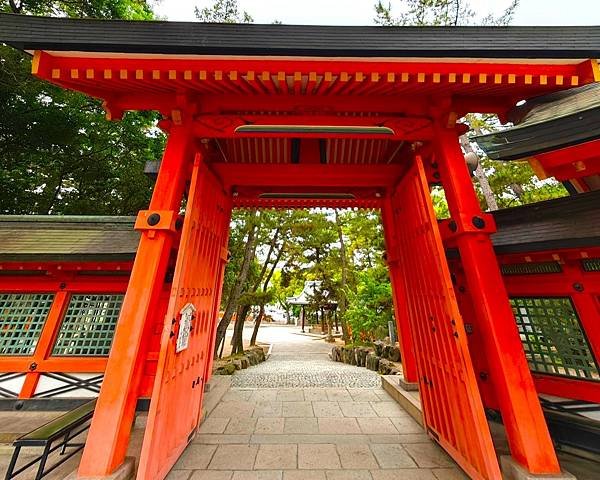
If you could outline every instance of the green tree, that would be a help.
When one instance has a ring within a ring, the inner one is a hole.
[[[397,25],[424,26],[431,25],[435,26],[482,25],[506,25],[510,22],[518,5],[520,0],[511,0],[500,14],[496,14],[492,11],[482,15],[472,4],[472,0],[402,0],[398,16],[394,16],[392,9],[392,3],[379,0],[375,5],[375,24],[387,26]]]
[[[216,0],[212,6],[203,8],[201,9],[195,6],[195,15],[199,21],[211,23],[253,23],[254,20],[248,12],[240,10],[237,0]]]
[[[81,18],[88,17],[93,18],[149,20],[154,16],[149,3],[145,0],[1,0],[0,5],[1,11],[19,14],[54,16],[65,16]]]
[[[147,205],[151,191],[151,182],[143,173],[145,161],[159,159],[164,143],[163,135],[155,128],[156,116],[148,112],[129,113],[122,122],[106,122],[100,102],[78,93],[64,90],[32,77],[30,57],[7,46],[0,46],[0,162],[2,166],[0,170],[0,212],[11,214],[41,214],[54,213],[77,214],[134,214]],[[139,0],[49,1],[36,0],[10,1],[0,2],[0,11],[27,14],[106,18],[146,19],[153,18],[149,3]]]
[[[352,332],[352,340],[363,342],[384,338],[388,331],[388,322],[393,319],[393,308],[391,288],[387,269],[383,264],[358,273],[358,282],[356,291],[348,291],[349,307],[346,313],[346,317]]]

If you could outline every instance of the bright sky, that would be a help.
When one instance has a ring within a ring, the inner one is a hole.
[[[375,0],[239,0],[240,6],[254,17],[255,23],[272,23],[275,19],[288,24],[313,24],[366,25],[373,23]],[[600,0],[521,0],[513,22],[514,25],[600,25]],[[194,6],[204,7],[212,4],[212,0],[161,0],[156,10],[160,16],[169,20],[194,21]],[[472,5],[485,12],[502,10],[510,1],[505,0],[472,0]],[[391,0],[392,6],[401,4],[401,0]]]

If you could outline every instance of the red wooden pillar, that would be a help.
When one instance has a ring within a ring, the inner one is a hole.
[[[164,154],[149,210],[140,212],[136,226],[142,233],[126,294],[123,303],[95,412],[78,472],[79,478],[107,476],[116,470],[124,461],[134,417],[139,385],[146,356],[146,347],[151,334],[152,312],[157,306],[163,285],[175,234],[173,227],[180,207],[185,185],[194,157],[193,137],[191,125],[172,126]]]
[[[69,296],[66,291],[58,291],[55,296],[33,355],[31,359],[30,370],[26,375],[25,381],[20,393],[19,398],[31,398],[34,394],[40,378],[40,373],[35,370],[37,366],[51,355],[54,343],[60,327],[61,321],[67,306]]]
[[[415,358],[411,336],[406,299],[404,291],[404,278],[399,263],[397,245],[398,225],[394,218],[393,208],[392,204],[391,197],[387,197],[384,202],[381,213],[382,223],[385,238],[387,261],[392,289],[395,316],[402,363],[404,380],[410,383],[416,383],[418,380]]]
[[[579,263],[574,265],[570,262],[566,262],[563,266],[564,275],[567,277],[572,289],[570,296],[572,300],[580,322],[591,349],[592,354],[598,363],[600,363],[600,324],[598,320],[600,317],[600,292],[595,284],[591,281],[590,274],[582,271]]]
[[[490,377],[495,389],[513,458],[532,474],[547,474],[560,472],[560,468],[547,427],[524,352],[490,237],[495,229],[492,216],[482,213],[458,140],[457,128],[438,124],[435,128],[435,153],[452,220],[445,225],[455,236],[477,319],[474,328],[482,329],[483,346],[490,370]]]
[[[232,207],[231,199],[230,198],[227,206],[228,210],[225,216],[226,220],[222,228],[225,233],[223,235],[224,242],[220,247],[218,252],[219,258],[219,263],[218,272],[214,283],[215,294],[211,324],[210,343],[208,350],[209,357],[207,363],[205,373],[205,383],[209,382],[212,376],[212,370],[215,356],[214,352],[215,350],[216,336],[219,319],[220,306],[223,290],[223,281],[229,253],[228,249],[228,245]]]

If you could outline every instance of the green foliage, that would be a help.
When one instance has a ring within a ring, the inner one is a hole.
[[[239,304],[245,306],[262,306],[266,305],[270,303],[274,300],[274,291],[270,289],[266,291],[246,292],[240,297]]]
[[[253,23],[254,20],[248,12],[240,10],[237,0],[216,0],[212,6],[200,9],[196,6],[195,10],[195,14],[198,20],[209,23]]]
[[[44,214],[49,213],[130,215],[147,206],[151,191],[151,181],[143,175],[145,161],[160,159],[164,143],[162,134],[155,129],[156,115],[143,112],[129,113],[122,122],[106,122],[100,102],[75,92],[67,91],[38,80],[31,75],[31,59],[24,54],[6,46],[0,46],[0,187],[3,194],[0,198],[0,212],[10,214]],[[137,0],[53,1],[25,0],[20,3],[2,2],[1,10],[19,13],[146,19],[153,15],[146,1]]]
[[[552,179],[541,181],[537,178],[526,161],[520,162],[506,162],[494,161],[484,157],[481,162],[498,203],[499,208],[506,208],[550,199],[569,195],[562,184]]]
[[[491,160],[475,145],[482,166],[499,208],[506,208],[568,195],[568,193],[562,184],[553,179],[541,181],[536,177],[528,162],[524,161],[519,162],[515,161],[504,162]],[[501,128],[500,123],[495,115],[485,115],[471,114],[466,116],[465,120],[471,128],[470,136],[474,136],[495,131]],[[483,207],[485,204],[479,183],[475,182],[476,189]]]
[[[349,306],[346,314],[346,318],[351,328],[353,340],[363,342],[384,338],[387,334],[389,321],[393,319],[392,313],[393,309],[391,287],[387,270],[384,266],[378,266],[358,273],[358,284],[356,290],[348,292]]]
[[[81,18],[85,17],[96,18],[142,20],[148,20],[153,18],[152,9],[146,0],[56,0],[52,1],[46,0],[1,0],[0,5],[0,11],[13,13],[50,16],[65,16]]]
[[[519,3],[519,0],[511,0],[500,14],[489,13],[482,15],[471,5],[475,2],[468,0],[403,0],[400,5],[400,11],[397,17],[392,14],[392,3],[379,0],[375,5],[375,23],[384,26],[400,25],[421,26],[431,25],[436,26],[451,26],[477,24],[482,25],[506,25],[510,22]]]

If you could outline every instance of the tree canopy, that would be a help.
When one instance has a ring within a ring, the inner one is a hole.
[[[159,159],[164,145],[163,134],[155,128],[157,115],[149,112],[128,113],[121,122],[106,122],[101,102],[78,93],[62,89],[41,81],[31,75],[31,61],[30,56],[0,44],[0,161],[2,165],[0,172],[0,214],[95,214],[132,215],[146,207],[151,193],[152,183],[143,173],[145,161]],[[141,0],[89,0],[83,1],[11,0],[0,3],[2,11],[23,14],[103,18],[150,19],[153,14],[149,3]]]

